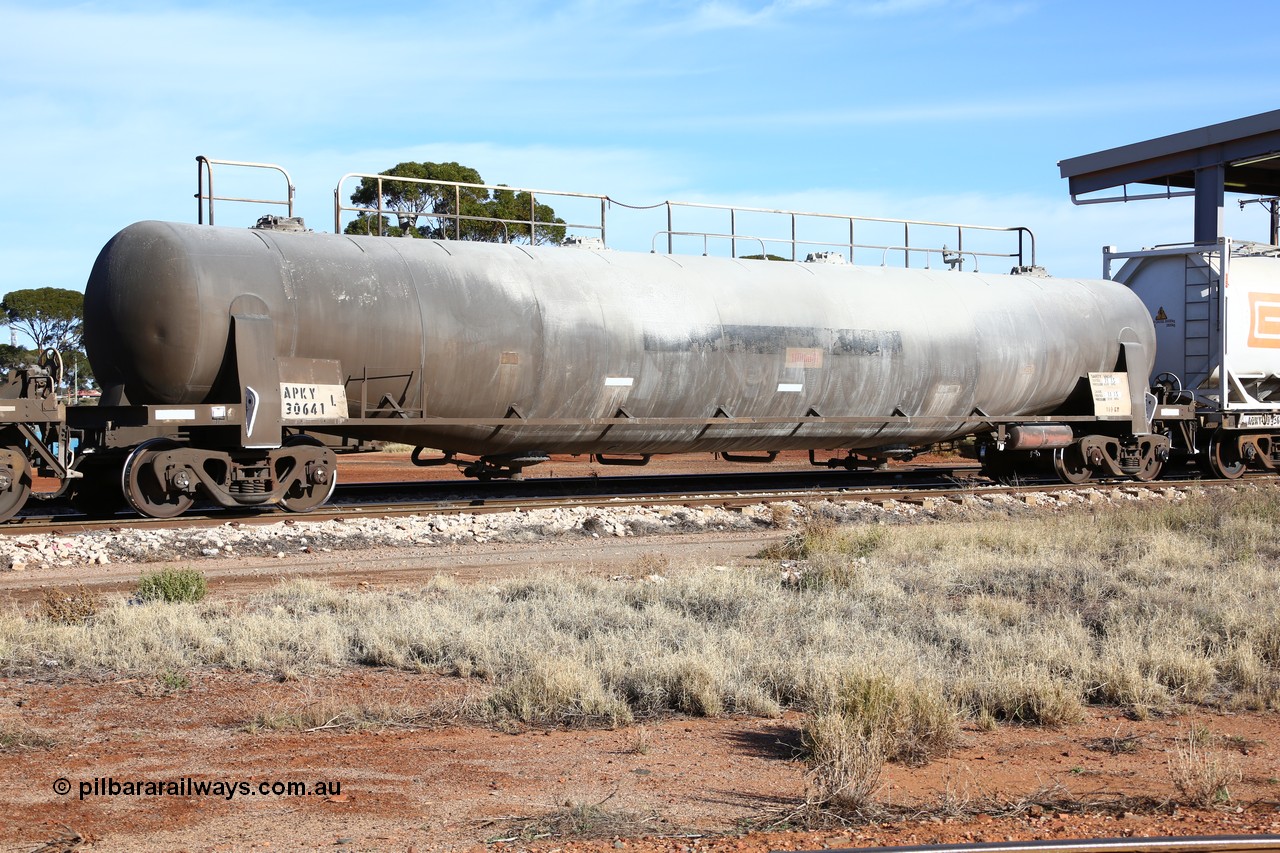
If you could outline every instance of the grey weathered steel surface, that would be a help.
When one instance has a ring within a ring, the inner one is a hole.
[[[1152,323],[1143,305],[1124,287],[1108,282],[469,243],[252,231],[146,222],[121,231],[102,251],[86,289],[86,346],[100,382],[125,384],[132,404],[187,404],[236,401],[229,306],[245,294],[260,298],[275,325],[277,358],[336,359],[346,380],[351,420],[331,431],[480,454],[523,451],[632,453],[918,446],[971,431],[989,417],[1039,416],[1055,412],[1088,372],[1115,370],[1122,338],[1153,352]],[[814,415],[883,418],[869,423],[787,423]],[[455,425],[466,418],[506,418],[507,425]],[[644,422],[603,427],[586,421],[631,417]],[[728,417],[726,425],[653,422]],[[1151,365],[1127,365],[1145,376]]]

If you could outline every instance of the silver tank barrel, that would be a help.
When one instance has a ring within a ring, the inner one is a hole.
[[[514,411],[525,418],[710,417],[884,416],[884,425],[734,425],[723,427],[524,427],[431,427],[429,422],[400,421],[356,430],[361,434],[477,454],[533,449],[551,452],[655,452],[917,445],[964,433],[982,420],[946,425],[903,418],[1037,415],[1054,412],[1089,372],[1115,369],[1123,336],[1153,353],[1154,332],[1146,308],[1125,288],[1111,282],[629,253],[616,251],[272,232],[146,222],[127,227],[102,250],[86,289],[86,349],[102,383],[122,382],[132,403],[209,403],[238,389],[228,387],[229,305],[242,293],[261,297],[275,323],[277,355],[340,360],[352,407],[388,392],[406,409],[424,409],[428,417],[503,417]]]

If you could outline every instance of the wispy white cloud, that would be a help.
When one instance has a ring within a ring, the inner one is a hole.
[[[755,27],[772,24],[793,15],[828,6],[827,0],[777,0],[754,7],[748,4],[737,3],[730,0],[711,0],[698,5],[690,16],[671,25],[682,28],[691,33],[713,30]]]
[[[808,22],[820,25],[846,20],[864,20],[945,16],[949,25],[960,29],[1009,23],[1035,8],[1035,2],[994,2],[990,0],[856,0],[836,4],[828,0],[776,0],[764,3],[751,3],[738,0],[707,0],[694,6],[691,11],[656,25],[653,29],[659,32],[692,35],[721,30],[751,29],[804,20],[809,13],[817,13],[807,18]]]

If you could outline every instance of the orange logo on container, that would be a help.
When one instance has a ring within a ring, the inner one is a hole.
[[[1280,294],[1250,292],[1249,296],[1250,306],[1250,328],[1247,342],[1249,347],[1280,348]]]

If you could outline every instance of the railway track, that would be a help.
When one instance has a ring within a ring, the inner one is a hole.
[[[150,519],[122,513],[102,518],[89,518],[54,502],[33,506],[0,529],[0,535],[67,534],[106,529],[216,526],[232,521],[243,524],[274,524],[282,520],[321,521],[357,516],[398,517],[422,514],[491,513],[552,508],[687,505],[739,509],[751,505],[789,501],[842,501],[893,502],[928,506],[1006,494],[1032,503],[1039,495],[1084,489],[1154,491],[1176,488],[1236,485],[1239,481],[1203,481],[1192,475],[1152,482],[1100,481],[1079,485],[1065,484],[1048,477],[1014,485],[994,484],[979,475],[977,466],[965,465],[868,472],[758,472],[738,474],[555,478],[496,483],[441,481],[341,484],[331,504],[303,516],[275,510],[225,510],[213,506],[172,519]]]

